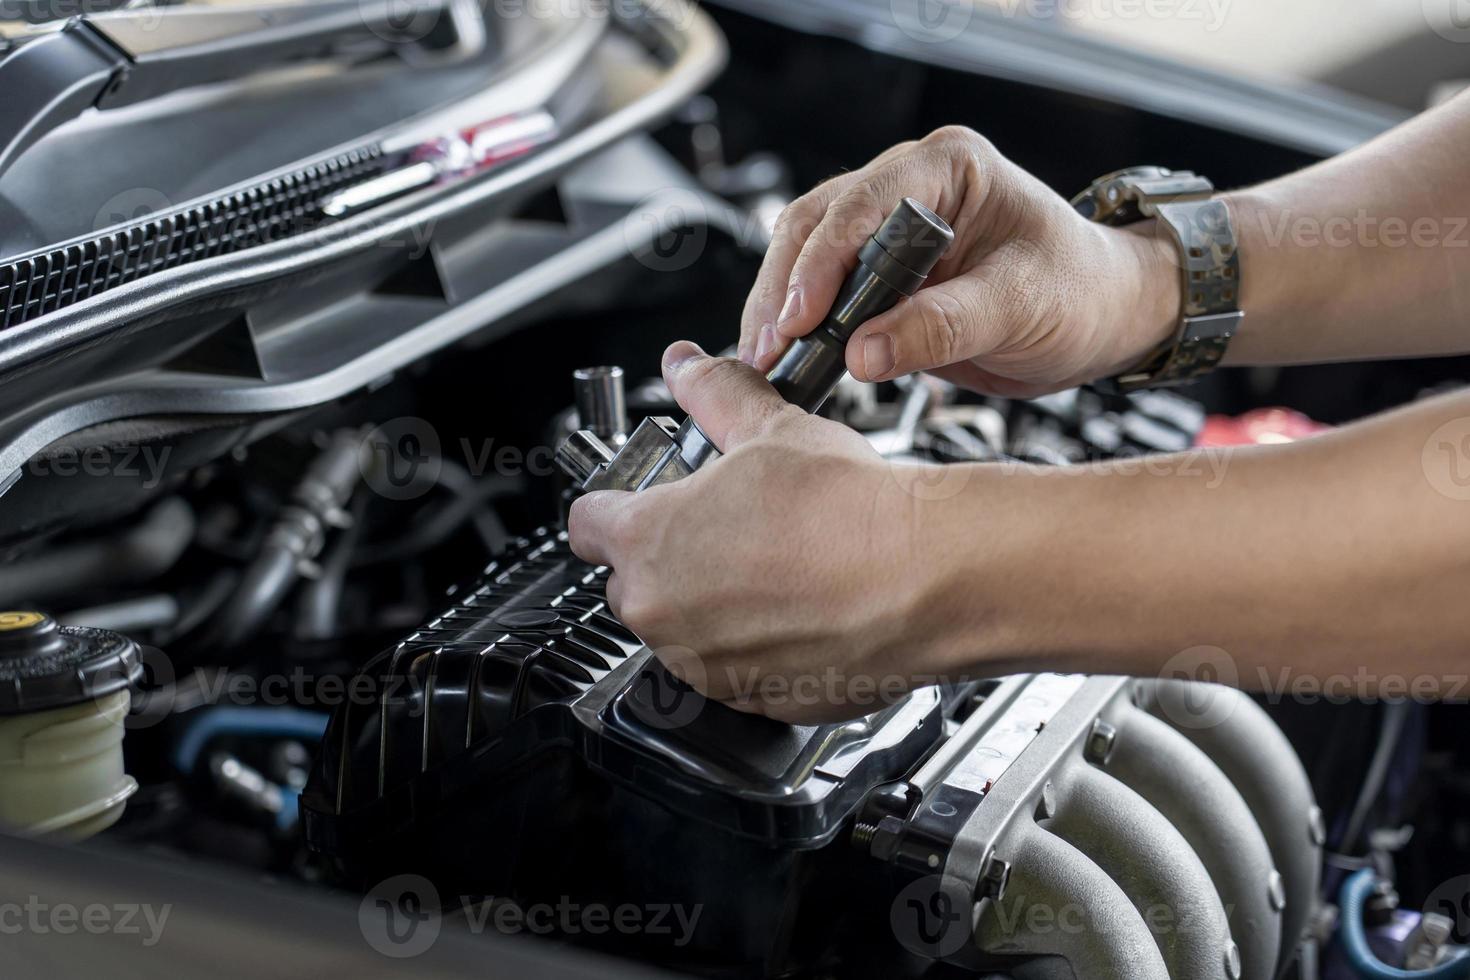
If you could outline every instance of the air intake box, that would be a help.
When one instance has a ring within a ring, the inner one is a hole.
[[[790,958],[822,959],[822,950],[802,949],[805,938],[830,934],[815,921],[840,909],[856,880],[890,873],[847,845],[855,814],[871,790],[908,772],[937,744],[957,696],[926,688],[858,723],[795,728],[712,704],[671,678],[642,643],[608,613],[603,590],[606,573],[576,559],[561,534],[543,531],[494,564],[441,615],[365,666],[331,724],[301,808],[308,843],[360,886],[409,871],[432,879],[441,896],[509,897],[524,904],[572,899],[584,903],[698,906],[697,933],[679,955],[770,973],[787,972]]]

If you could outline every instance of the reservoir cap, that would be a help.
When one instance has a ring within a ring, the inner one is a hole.
[[[143,668],[139,646],[127,637],[110,631],[86,627],[59,625],[54,619],[36,610],[0,610],[0,715],[22,714],[81,704],[126,689],[142,677]]]

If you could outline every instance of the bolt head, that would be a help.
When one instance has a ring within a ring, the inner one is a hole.
[[[1008,862],[992,856],[986,862],[982,870],[976,899],[989,898],[995,901],[1003,900],[1011,869]]]
[[[1242,963],[1239,948],[1233,941],[1227,945],[1224,955],[1224,969],[1227,980],[1240,980],[1242,969]]]
[[[895,857],[906,825],[900,818],[893,816],[885,816],[879,821],[871,843],[870,852],[874,858],[883,861],[891,861]]]
[[[1107,765],[1114,748],[1117,732],[1116,727],[1100,719],[1096,719],[1086,741],[1085,754],[1088,760],[1100,765]]]
[[[1320,807],[1313,806],[1308,815],[1308,826],[1310,841],[1319,848],[1325,844],[1326,835],[1325,821]]]
[[[1035,818],[1039,820],[1049,819],[1056,814],[1056,792],[1052,781],[1047,781],[1043,786],[1037,802]]]
[[[1285,891],[1284,880],[1279,871],[1273,869],[1268,880],[1268,894],[1271,907],[1278,912],[1285,910],[1287,900]]]

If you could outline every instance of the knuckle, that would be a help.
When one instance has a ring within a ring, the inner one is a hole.
[[[828,213],[843,218],[856,217],[880,208],[879,194],[877,186],[882,176],[877,176],[873,178],[854,185],[845,191],[833,204]]]
[[[820,230],[820,246],[849,252],[859,248],[881,221],[884,211],[874,179],[849,188],[831,206]],[[816,259],[810,247],[801,257],[808,262]]]
[[[600,528],[604,551],[608,564],[620,565],[627,563],[623,560],[633,553],[630,546],[637,543],[638,537],[636,533],[637,521],[627,508],[599,506],[584,514],[584,528],[595,522]],[[577,532],[572,531],[569,517],[569,537]]]
[[[763,273],[751,295],[751,310],[754,315],[749,326],[753,337],[755,332],[766,324],[756,320],[760,317],[770,317],[774,315],[773,307],[779,308],[779,304],[783,300],[787,287],[789,272],[786,279],[774,274],[768,275]]]
[[[820,197],[813,191],[799,197],[782,209],[777,218],[775,225],[775,239],[797,239],[805,236],[820,218],[824,209]]]
[[[746,382],[745,373],[751,369],[737,358],[727,357],[712,358],[706,368],[705,380],[709,383],[726,387],[743,386]]]
[[[789,448],[769,440],[756,440],[741,446],[742,463],[751,479],[761,486],[773,486],[781,484],[790,476],[791,456]],[[768,422],[764,430],[767,435],[773,434],[773,428],[787,426],[791,423],[781,419],[778,412],[776,419]]]
[[[627,545],[637,539],[634,533],[635,524],[631,515],[625,512],[620,512],[610,516],[606,523],[608,541],[614,551],[620,553],[626,549]]]
[[[638,599],[625,593],[613,610],[620,622],[647,643],[645,608]]]
[[[585,496],[575,499],[569,509],[567,527],[569,537],[575,542],[581,535],[585,533],[588,516],[587,510],[589,505]]]
[[[926,143],[946,150],[976,153],[986,153],[993,152],[994,148],[990,141],[971,128],[961,125],[946,125],[935,130],[924,139]]]
[[[935,131],[931,136],[929,165],[937,172],[947,177],[950,186],[957,193],[960,188],[989,186],[995,175],[1005,169],[998,165],[1003,158],[989,140],[974,130],[961,126],[947,126]]]
[[[567,525],[568,535],[572,547],[580,553],[585,553],[584,545],[590,537],[595,536],[599,526],[609,540],[615,528],[606,518],[605,509],[600,507],[595,497],[585,496],[574,501],[568,513]]]
[[[774,436],[785,436],[812,417],[808,414],[790,403],[784,402],[765,402],[767,415],[765,419],[764,430],[767,434]],[[762,456],[785,456],[785,450],[778,450],[773,446],[766,446],[759,449]]]
[[[965,358],[964,344],[968,329],[965,312],[953,298],[946,295],[926,295],[921,293],[916,298],[917,312],[922,327],[923,343],[928,363],[933,366],[944,366]]]
[[[713,358],[705,357],[697,359],[681,368],[679,381],[690,391],[698,391],[709,385],[719,383],[722,378],[728,375],[732,365],[736,363],[727,358]]]
[[[647,643],[651,643],[657,634],[662,617],[660,603],[643,588],[629,588],[622,597],[621,609],[617,611],[620,621]]]

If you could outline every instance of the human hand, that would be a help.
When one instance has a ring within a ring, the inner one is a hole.
[[[937,511],[944,502],[921,500],[905,483],[920,467],[891,468],[857,432],[789,405],[754,370],[736,360],[710,358],[692,344],[680,342],[665,352],[664,375],[676,400],[725,454],[687,479],[634,494],[615,491],[593,492],[574,502],[569,519],[570,546],[584,560],[613,568],[606,591],[613,612],[702,694],[735,707],[797,724],[830,721],[869,714],[942,670],[940,651],[952,620],[929,607],[938,593],[934,571],[944,565],[943,536],[954,537]],[[691,649],[699,662],[693,671],[680,661]]]
[[[742,317],[739,357],[763,372],[770,369],[790,342],[818,327],[856,261],[860,246],[905,195],[930,206],[956,230],[956,241],[919,293],[858,329],[847,345],[847,369],[859,380],[880,381],[925,369],[973,391],[1024,398],[1116,374],[1135,366],[1173,332],[1181,311],[1176,259],[1168,243],[1152,235],[1152,221],[1118,230],[1088,222],[1052,190],[1005,158],[978,134],[962,127],[943,127],[920,141],[896,145],[865,167],[823,183],[785,209]]]

